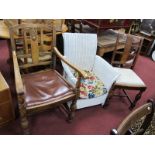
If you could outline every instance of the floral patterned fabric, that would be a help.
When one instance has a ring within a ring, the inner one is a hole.
[[[104,83],[96,76],[95,75],[95,74],[89,71],[85,71],[86,75],[87,73],[87,78],[83,78],[81,79],[80,92],[80,98],[94,98],[102,95],[106,93],[107,93],[107,89],[104,87]],[[78,73],[77,72],[73,74],[75,75],[73,76],[78,77]]]

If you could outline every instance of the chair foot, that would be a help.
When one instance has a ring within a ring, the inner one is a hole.
[[[21,127],[23,131],[24,136],[25,135],[29,135],[30,134],[29,125],[27,119],[25,119],[21,121]]]
[[[76,100],[73,100],[71,105],[70,108],[70,112],[69,112],[67,121],[70,123],[71,123],[75,116],[76,104]]]
[[[72,123],[72,119],[71,121],[68,117],[66,120],[67,123]]]
[[[75,113],[71,112],[72,113],[69,113],[67,120],[68,123],[72,123],[73,119],[74,119]]]
[[[136,95],[134,100],[131,104],[129,108],[131,110],[135,107],[137,102],[138,102],[138,99],[139,101],[141,97],[144,90],[140,90],[137,95]]]
[[[134,110],[132,109],[136,106],[132,104],[131,104],[129,108],[129,110]]]

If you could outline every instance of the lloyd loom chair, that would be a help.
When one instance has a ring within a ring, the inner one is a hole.
[[[10,27],[11,45],[12,45],[14,70],[16,90],[17,91],[19,108],[21,121],[21,125],[24,132],[24,134],[29,134],[28,121],[27,116],[35,112],[44,110],[52,107],[59,106],[64,107],[68,115],[69,120],[71,120],[74,113],[74,106],[76,102],[77,98],[77,91],[76,87],[72,87],[55,69],[55,64],[56,56],[61,59],[64,63],[68,64],[71,68],[76,70],[82,78],[84,75],[82,72],[72,65],[69,64],[61,55],[56,49],[55,45],[56,43],[56,36],[54,22],[53,20],[53,25],[31,24],[23,24]],[[70,109],[65,102],[72,101]],[[45,55],[46,59],[42,59]],[[53,69],[51,68],[53,65]]]
[[[140,135],[144,134],[147,129],[151,123],[151,122],[153,119],[155,107],[155,103],[151,100],[150,99],[147,103],[141,106],[130,113],[121,123],[117,129],[112,129],[110,133],[110,134],[115,135]],[[136,122],[137,121],[142,121],[142,122],[138,128],[139,129],[135,129],[133,128]]]
[[[79,109],[92,106],[99,105],[99,104],[104,105],[107,98],[110,90],[113,84],[116,80],[120,74],[116,71],[115,71],[113,67],[103,59],[100,57],[96,55],[97,47],[97,36],[96,34],[76,33],[63,33],[64,49],[64,56],[68,61],[77,66],[82,70],[92,71],[104,84],[106,89],[107,89],[107,93],[97,97],[85,99],[81,98],[78,99],[76,105],[76,109]],[[64,74],[67,80],[74,85],[76,84],[77,79],[74,75],[71,68],[69,68],[66,64],[62,63],[64,70]]]

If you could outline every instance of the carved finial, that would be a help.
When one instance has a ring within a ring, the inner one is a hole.
[[[32,40],[36,40],[37,36],[37,30],[34,28],[33,27],[30,31],[30,33]]]

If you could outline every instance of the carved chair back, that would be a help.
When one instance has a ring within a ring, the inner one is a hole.
[[[38,66],[47,65],[51,64],[52,54],[53,48],[56,44],[56,35],[54,22],[53,20],[53,24],[23,24],[17,25],[10,27],[11,45],[13,50],[17,52],[17,57],[19,61],[20,59],[19,67],[22,69],[29,68],[34,66]]]

